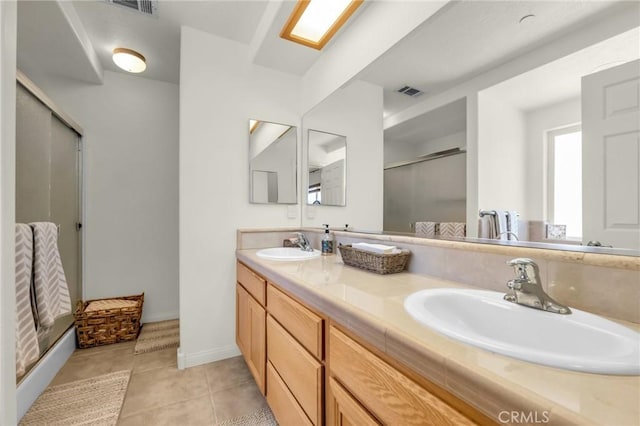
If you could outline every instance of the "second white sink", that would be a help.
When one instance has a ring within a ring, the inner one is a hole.
[[[311,252],[304,251],[297,247],[274,247],[260,250],[256,253],[258,257],[271,260],[288,261],[294,261],[305,260],[319,257],[322,253],[318,250],[314,250]]]
[[[571,370],[594,373],[624,375],[640,375],[640,334],[610,320],[572,308],[572,314],[564,315],[534,309],[503,300],[504,293],[490,291],[459,289],[430,289],[414,293],[405,299],[404,308],[417,321],[449,337],[487,350],[531,362]]]

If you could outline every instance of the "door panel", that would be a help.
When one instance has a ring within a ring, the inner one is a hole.
[[[79,135],[58,119],[51,110],[20,84],[16,86],[16,222],[23,223],[43,221],[55,223],[60,226],[58,246],[71,298],[72,308],[82,297],[82,276],[81,235],[76,228],[81,216],[80,190],[81,178],[81,157],[79,153]],[[52,329],[38,333],[41,354],[50,348],[73,323],[73,315],[70,313],[56,320]]]
[[[50,168],[51,146],[50,142],[51,122],[51,112],[30,93],[18,84],[16,92],[16,223],[28,223],[38,221],[48,221],[50,217]]]
[[[51,215],[50,220],[60,226],[58,245],[64,270],[68,285],[73,306],[81,297],[80,252],[79,233],[76,228],[76,224],[80,222],[79,213],[79,195],[77,154],[79,141],[76,133],[55,117],[51,118]]]
[[[640,248],[640,59],[583,77],[582,82],[583,173],[583,241],[596,240],[605,245],[636,250]]]

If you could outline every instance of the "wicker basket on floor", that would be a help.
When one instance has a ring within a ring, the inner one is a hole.
[[[86,348],[126,341],[135,340],[139,334],[144,298],[144,294],[116,298],[96,299],[83,302],[79,301],[74,313],[78,348]],[[87,311],[87,307],[94,302],[98,302],[99,309]],[[130,303],[118,303],[125,300]],[[117,307],[125,304],[129,306]]]
[[[340,254],[345,265],[352,266],[381,274],[399,273],[405,270],[410,255],[410,251],[402,248],[399,253],[387,254],[382,254],[374,253],[354,248],[350,245],[339,245]]]

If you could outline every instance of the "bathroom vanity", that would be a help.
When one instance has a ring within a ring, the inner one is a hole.
[[[543,423],[548,424],[637,424],[639,419],[640,378],[636,376],[619,376],[583,373],[543,366],[503,356],[449,339],[413,320],[403,308],[404,298],[417,291],[433,288],[471,288],[468,284],[413,272],[382,276],[343,265],[339,255],[300,261],[272,261],[258,257],[255,249],[243,249],[241,234],[237,253],[237,343],[256,381],[280,424],[284,425],[455,424]]]
[[[300,298],[287,291],[274,280],[270,281],[238,260],[237,267],[237,325],[236,340],[255,380],[281,425],[366,425],[389,424],[417,425],[432,424],[442,425],[493,424],[489,418],[436,384],[419,375],[367,341],[324,310],[313,309]],[[327,268],[333,258],[317,260]],[[242,254],[238,257],[251,264],[250,258]],[[264,273],[266,269],[253,265]]]

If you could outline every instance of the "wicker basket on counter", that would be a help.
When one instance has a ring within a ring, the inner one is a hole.
[[[405,249],[401,249],[399,253],[387,254],[382,254],[374,253],[354,248],[350,245],[340,245],[339,250],[344,264],[380,274],[385,274],[398,273],[404,271],[407,265],[411,252]]]
[[[145,293],[138,295],[104,299],[96,299],[83,302],[79,300],[74,314],[78,347],[86,348],[126,341],[134,340],[138,337]]]

